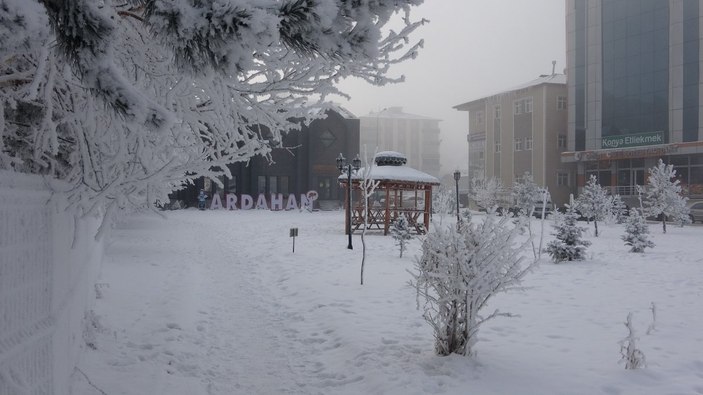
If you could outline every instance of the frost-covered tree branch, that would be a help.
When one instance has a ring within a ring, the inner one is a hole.
[[[334,86],[345,77],[357,77],[378,85],[402,80],[402,76],[389,76],[390,65],[415,57],[422,42],[410,42],[409,37],[423,21],[410,20],[410,9],[422,0],[389,0],[355,2],[343,0],[241,0],[237,1],[133,0],[124,2],[79,0],[0,0],[0,168],[42,174],[65,182],[52,184],[85,214],[111,207],[148,206],[196,177],[228,175],[226,164],[247,160],[255,155],[266,155],[282,141],[282,134],[323,115],[329,95],[345,95]],[[400,32],[385,32],[384,26],[395,14],[405,22]]]

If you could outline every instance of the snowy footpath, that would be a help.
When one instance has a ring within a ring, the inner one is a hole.
[[[665,236],[658,225],[649,225],[656,247],[642,255],[628,253],[620,238],[622,226],[602,226],[600,238],[586,237],[594,243],[585,262],[555,265],[545,259],[525,280],[526,291],[498,296],[488,308],[519,314],[519,318],[499,318],[481,327],[476,357],[435,357],[432,333],[417,309],[414,290],[406,286],[421,242],[414,239],[401,260],[392,238],[367,234],[367,266],[364,286],[359,285],[362,240],[355,234],[353,251],[346,249],[342,212],[196,211],[170,211],[166,220],[150,214],[125,218],[112,233],[97,293],[92,329],[86,331],[87,348],[74,375],[73,394],[162,394],[167,395],[234,394],[584,394],[703,394],[703,226],[671,227]],[[623,321],[632,311],[639,344],[648,361],[647,368],[628,372],[620,362],[620,342],[627,334]],[[288,229],[299,227],[294,254]],[[655,304],[656,320],[650,309]]]

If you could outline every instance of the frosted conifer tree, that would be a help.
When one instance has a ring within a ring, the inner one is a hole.
[[[589,218],[593,218],[595,230],[595,235],[597,238],[599,233],[598,226],[598,222],[603,221],[607,218],[612,215],[613,207],[613,199],[608,194],[605,188],[602,188],[598,183],[595,175],[591,175],[581,194],[577,197],[576,205],[583,215]]]
[[[404,257],[403,256],[403,252],[407,249],[407,243],[412,239],[412,235],[408,220],[405,215],[400,215],[392,224],[390,231],[393,238],[400,251],[400,258]]]
[[[649,229],[644,217],[639,212],[636,208],[629,211],[629,215],[625,225],[625,235],[622,236],[622,240],[625,241],[625,245],[631,246],[629,252],[643,253],[645,248],[654,248],[654,243],[648,239]]]
[[[648,170],[649,174],[648,181],[646,188],[638,187],[638,192],[644,195],[644,203],[645,215],[656,217],[661,215],[663,233],[666,233],[666,219],[687,224],[689,220],[689,212],[686,204],[687,198],[682,196],[680,182],[676,177],[676,172],[673,165],[666,165],[660,158],[658,165]]]
[[[564,214],[556,214],[554,224],[556,240],[550,241],[547,245],[547,252],[551,257],[555,263],[565,261],[584,260],[586,248],[591,244],[590,241],[582,240],[584,228],[578,226],[577,221],[578,215],[572,205],[565,205],[567,210]]]
[[[626,205],[619,194],[617,194],[612,196],[612,207],[611,220],[617,223],[621,223],[624,215],[628,212]]]
[[[490,299],[496,294],[518,288],[523,278],[536,262],[524,263],[521,252],[526,245],[515,242],[518,230],[509,224],[509,217],[503,217],[499,221],[490,213],[482,224],[467,223],[457,227],[449,226],[445,228],[439,227],[428,233],[422,247],[422,256],[416,260],[416,267],[411,284],[416,288],[418,308],[423,307],[423,317],[433,329],[435,340],[435,350],[438,355],[449,355],[453,353],[469,356],[473,354],[480,326],[489,320],[499,316],[512,316],[497,310],[484,316],[484,311]]]
[[[476,178],[472,179],[471,193],[471,197],[476,201],[477,205],[483,208],[488,212],[494,211],[497,207],[500,198],[504,191],[504,187],[499,179],[494,177],[487,179],[478,179]]]

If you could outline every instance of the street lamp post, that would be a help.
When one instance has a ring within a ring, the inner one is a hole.
[[[457,226],[458,226],[460,222],[459,201],[459,182],[461,175],[460,171],[456,170],[453,174],[456,185],[456,208],[457,222]]]
[[[351,215],[352,197],[352,182],[351,178],[352,174],[352,170],[359,170],[361,161],[358,155],[352,160],[352,163],[347,164],[345,159],[341,152],[336,159],[337,167],[342,173],[346,172],[347,178],[347,185],[348,191],[346,212],[347,220],[347,229],[346,229],[348,236],[348,249],[353,249],[352,242],[352,236],[351,225],[352,219]]]

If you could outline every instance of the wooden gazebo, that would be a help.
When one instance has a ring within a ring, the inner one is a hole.
[[[403,154],[392,151],[385,151],[377,154],[374,159],[375,163],[370,172],[369,178],[379,182],[374,194],[368,201],[368,210],[367,229],[383,230],[384,235],[388,234],[391,223],[401,215],[405,215],[413,230],[419,234],[425,233],[428,228],[430,220],[432,193],[433,186],[439,185],[439,180],[435,177],[406,166],[407,159]],[[351,180],[353,196],[352,210],[347,211],[349,193],[345,193],[345,230],[350,229],[349,224],[350,219],[352,233],[365,225],[363,195],[360,185],[366,170],[362,168],[351,176]],[[346,191],[348,187],[348,180],[345,174],[338,178],[339,183]]]

